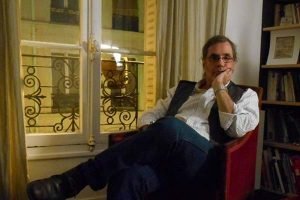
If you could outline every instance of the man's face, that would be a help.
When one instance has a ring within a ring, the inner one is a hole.
[[[205,74],[205,78],[210,84],[219,74],[227,69],[232,69],[233,72],[235,64],[236,63],[233,57],[233,54],[231,46],[229,42],[223,42],[221,43],[217,43],[209,47],[207,57],[203,59],[203,65]]]

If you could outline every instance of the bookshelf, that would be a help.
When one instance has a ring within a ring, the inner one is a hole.
[[[278,69],[283,68],[281,69],[286,68],[300,68],[300,64],[283,64],[279,65],[261,65],[262,68],[266,68],[271,69],[280,68]]]
[[[259,85],[264,88],[264,94],[262,104],[262,108],[265,114],[264,125],[264,132],[261,180],[261,188],[278,193],[287,194],[293,196],[300,196],[300,173],[298,173],[300,169],[300,73],[299,46],[297,37],[300,30],[300,0],[263,0],[261,47]],[[285,63],[284,56],[288,56],[296,58],[296,62],[288,60]],[[275,33],[284,34],[279,36],[274,40]],[[287,35],[295,31],[296,35]],[[290,51],[297,48],[297,53]],[[269,59],[273,55],[276,59]],[[283,37],[287,37],[292,40],[287,40]],[[277,56],[280,62],[276,62]],[[275,50],[273,48],[276,41]]]
[[[290,144],[278,142],[270,141],[265,140],[265,142],[264,140],[265,145],[276,148],[285,149],[291,150],[294,151],[300,152],[300,145],[298,144]]]

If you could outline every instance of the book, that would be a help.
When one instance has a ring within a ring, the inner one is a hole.
[[[266,119],[267,120],[266,127],[266,131],[265,138],[266,140],[270,140],[274,141],[275,139],[275,123],[274,121],[275,115],[273,111],[273,109],[269,109],[265,112],[267,112]]]
[[[280,192],[284,193],[286,192],[284,187],[282,175],[281,171],[279,167],[278,161],[279,160],[275,159],[274,160],[275,169],[279,184]]]
[[[270,168],[270,164],[269,164],[271,159],[269,153],[270,152],[266,149],[264,149],[263,152],[263,166],[264,166],[263,168],[264,170],[262,175],[264,180],[264,186],[267,188],[272,189],[273,187],[271,176]]]
[[[281,190],[284,194],[285,193],[289,191],[287,180],[288,179],[287,176],[286,172],[284,171],[283,162],[281,154],[277,148],[275,148],[274,151],[274,160],[275,158],[277,162],[277,169],[276,169],[278,174],[280,183]]]
[[[290,159],[293,173],[295,177],[295,183],[297,194],[300,194],[300,156],[298,155],[292,155],[294,156],[290,156]]]
[[[295,97],[295,101],[300,101],[300,73],[298,72],[293,72],[292,74],[291,72],[294,89]]]
[[[270,170],[271,178],[272,190],[275,191],[281,192],[280,180],[279,179],[277,172],[276,166],[275,162],[276,164],[276,158],[275,160],[272,156],[270,163]]]
[[[284,83],[283,74],[278,72],[275,74],[277,74],[276,77],[276,100],[283,101],[285,100],[285,90]]]
[[[286,4],[285,6],[284,4],[283,12],[284,10],[284,15],[281,19],[280,23],[281,27],[283,25],[290,25],[295,23],[295,12],[293,7],[295,6],[292,4]]]
[[[288,80],[287,74],[284,74],[283,76],[284,88],[285,94],[284,92],[285,96],[285,101],[291,101],[292,99],[290,90],[290,86]]]
[[[291,72],[287,72],[287,80],[289,88],[288,92],[290,93],[290,101],[295,102],[296,98],[295,97],[295,91],[294,86],[293,77]]]
[[[282,153],[281,155],[282,161],[282,165],[284,173],[286,177],[287,192],[290,193],[296,194],[295,181],[295,179],[292,170],[289,160],[289,156],[285,153]]]
[[[286,124],[284,110],[280,110],[276,112],[274,112],[275,126],[274,125],[275,131],[275,140],[278,142],[288,143],[289,142],[289,138],[287,126]]]
[[[285,115],[284,119],[285,119],[287,129],[289,140],[290,143],[299,144],[300,144],[300,124],[299,120],[296,119],[297,113],[295,112],[293,112],[289,111],[291,112],[286,112]]]
[[[287,196],[283,194],[275,193],[277,192],[272,192],[267,190],[261,189],[257,190],[256,190],[251,193],[250,194],[248,198],[246,199],[249,200],[287,200],[286,198]]]
[[[282,4],[275,4],[274,9],[274,26],[279,26],[281,22],[281,18],[284,17],[283,7]]]
[[[269,71],[268,74],[268,78],[267,95],[267,99],[270,100],[276,100],[276,93],[277,73],[273,71]]]
[[[295,3],[295,7],[296,13],[297,23],[300,23],[300,3]]]
[[[295,102],[295,97],[294,88],[293,84],[294,85],[292,78],[291,72],[287,72],[287,73],[283,75],[284,83],[285,96],[285,100],[291,102]]]

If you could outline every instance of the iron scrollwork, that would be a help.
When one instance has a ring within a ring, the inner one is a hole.
[[[108,61],[102,60],[102,82],[101,105],[101,109],[104,114],[106,118],[105,124],[110,125],[115,125],[116,129],[121,130],[136,128],[136,123],[138,115],[138,89],[137,72],[137,68],[136,64],[127,64],[124,62],[125,67],[118,69],[113,61]]]
[[[79,62],[78,58],[71,57],[53,56],[23,55],[23,57],[30,57],[33,59],[44,59],[43,63],[47,63],[46,59],[51,59],[51,66],[39,65],[22,65],[25,69],[24,83],[25,113],[25,117],[27,133],[40,132],[52,132],[56,133],[61,132],[75,132],[79,130],[79,73]],[[51,78],[47,78],[52,74]]]

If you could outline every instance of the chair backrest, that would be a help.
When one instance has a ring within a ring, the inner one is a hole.
[[[257,93],[259,102],[259,106],[261,109],[262,102],[263,92],[263,88],[258,86],[254,86],[242,85],[237,85],[240,87],[244,89],[250,88],[251,89]]]

